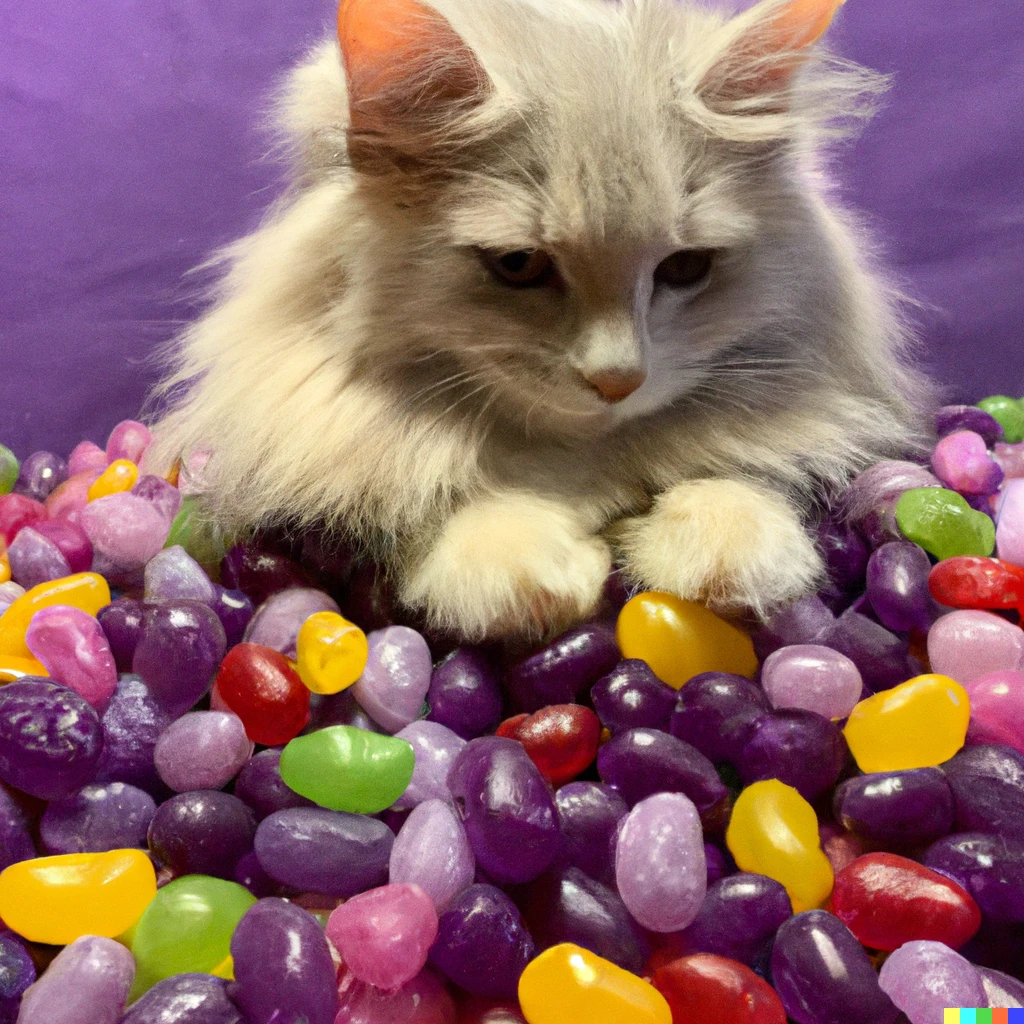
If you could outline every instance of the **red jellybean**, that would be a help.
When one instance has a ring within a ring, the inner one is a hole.
[[[43,504],[21,494],[10,493],[0,497],[0,538],[10,545],[23,527],[29,526],[48,517],[47,510]]]
[[[747,966],[731,959],[711,954],[694,954],[676,960],[656,970],[651,983],[665,998],[671,1008],[673,1024],[691,1024],[702,1021],[713,1021],[717,1024],[786,1024],[786,1014],[780,999],[773,989]]]
[[[285,744],[299,734],[309,720],[310,692],[284,656],[273,649],[252,643],[240,643],[229,652],[222,663],[215,680],[215,688],[221,701],[242,720],[249,740],[271,746]]]
[[[936,601],[948,607],[963,609],[997,609],[1016,608],[1024,614],[1024,569],[998,559],[976,556],[958,556],[943,560],[932,568],[929,577],[929,590]]]
[[[831,900],[831,911],[843,921],[858,940],[866,947],[886,951],[894,951],[906,942],[924,940],[941,942],[953,949],[959,948],[978,931],[981,921],[980,909],[968,892],[955,882],[916,862],[894,854],[881,852],[860,856],[836,875]]]
[[[573,779],[591,764],[596,756],[601,732],[600,720],[593,710],[579,705],[563,704],[549,706],[529,715],[519,715],[502,723],[497,734],[518,740],[541,773],[556,787]]]
[[[517,1005],[477,996],[470,996],[459,1002],[458,1008],[458,1024],[523,1024],[524,1020]]]

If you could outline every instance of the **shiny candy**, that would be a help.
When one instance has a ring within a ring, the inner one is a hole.
[[[333,694],[354,684],[366,667],[368,656],[368,641],[363,631],[337,614],[328,611],[315,613],[306,619],[299,631],[297,641],[297,669],[304,684],[314,693]]]
[[[581,781],[562,786],[555,795],[562,838],[562,857],[567,864],[577,867],[596,879],[609,883],[613,880],[613,856],[618,823],[628,814],[629,806],[618,792],[609,786],[587,781]]]
[[[516,720],[513,728],[511,719],[498,728],[497,735],[510,737],[520,742],[542,775],[556,788],[576,777],[592,763],[597,753],[601,729],[601,723],[594,711],[580,705],[564,704],[550,706]]]
[[[244,1024],[241,1014],[227,994],[227,982],[208,974],[186,973],[176,975],[159,982],[129,1008],[117,1024]]]
[[[924,854],[923,863],[935,871],[952,879],[970,893],[987,920],[1015,924],[1024,923],[1024,840],[978,832],[967,832],[945,837],[932,844]]]
[[[91,544],[80,526],[66,519],[51,519],[36,523],[32,529],[57,547],[69,566],[71,574],[88,571],[92,563],[93,553]]]
[[[10,493],[17,481],[20,469],[18,461],[11,450],[4,445],[0,445],[0,496]]]
[[[953,791],[956,808],[956,826],[959,831],[982,831],[1024,839],[1024,755],[1011,747],[986,745],[966,747],[942,767]]]
[[[283,654],[290,659],[296,659],[298,637],[303,626],[309,619],[323,612],[328,612],[340,619],[336,602],[327,594],[320,590],[306,587],[290,587],[273,594],[260,605],[246,628],[245,641],[270,648]]]
[[[894,688],[872,696],[860,702],[850,714],[844,732],[851,751],[861,770],[865,772],[883,772],[934,766],[953,756],[964,744],[970,712],[968,694],[958,682],[944,675],[930,674],[914,678]]]
[[[125,420],[118,423],[113,429],[108,438],[106,452],[107,459],[112,464],[121,459],[130,460],[137,463],[141,458],[152,440],[152,436],[148,428],[142,423],[132,420]]]
[[[986,445],[991,446],[1003,439],[1003,429],[1001,424],[990,414],[975,406],[959,405],[949,405],[937,410],[935,420],[936,432],[939,437],[943,438],[957,431],[972,431],[981,436]]]
[[[91,501],[114,494],[132,490],[138,478],[138,467],[132,462],[126,459],[118,459],[111,463],[100,475],[90,487],[88,493],[88,500]]]
[[[386,992],[361,982],[348,972],[341,974],[338,990],[340,1009],[334,1024],[455,1024],[456,1013],[452,998],[434,973],[425,969],[415,978],[395,992]],[[498,1020],[491,1024],[504,1024]]]
[[[613,732],[640,727],[663,729],[667,731],[676,700],[675,690],[657,678],[645,662],[635,659],[623,659],[614,670],[595,684],[590,691],[591,700],[603,726]]]
[[[42,503],[54,489],[68,478],[68,465],[58,456],[48,451],[38,451],[28,456],[21,465],[15,491]]]
[[[677,706],[670,723],[671,733],[695,747],[713,762],[736,761],[757,725],[770,709],[769,699],[763,690],[746,679],[733,674],[712,672],[695,677],[679,692]]]
[[[977,677],[964,686],[970,698],[971,714],[967,735],[967,744],[1000,744],[1012,747],[1024,754],[1024,672],[1014,671],[998,671]]]
[[[1010,443],[1016,443],[1024,441],[1024,404],[1020,401],[1005,395],[989,396],[977,403],[978,407],[993,417],[1002,427],[1005,440]]]
[[[147,855],[142,850],[117,850],[104,853],[73,854],[22,861],[7,868],[0,876],[0,916],[10,928],[32,941],[65,946],[83,935],[117,936],[133,925],[153,898],[156,891],[155,871]]]
[[[940,559],[961,555],[991,555],[995,545],[995,525],[990,517],[973,509],[961,495],[949,490],[926,487],[906,491],[896,504],[896,519],[904,536]]]
[[[948,1007],[980,1007],[987,1002],[980,973],[971,963],[942,943],[928,940],[907,942],[888,957],[879,972],[879,985],[912,1024],[934,1024],[944,1019],[944,1010]]]
[[[929,592],[930,559],[924,550],[915,544],[904,541],[886,543],[871,554],[866,575],[866,593],[872,608],[884,626],[894,631],[905,632],[913,629],[927,630],[936,616],[937,610]]]
[[[996,546],[998,557],[1018,567],[1024,567],[1024,479],[1017,479],[1009,482],[1001,495],[997,513]]]
[[[71,567],[58,547],[32,527],[27,526],[20,530],[8,551],[7,556],[11,577],[23,587],[30,588],[57,579],[63,578],[71,574]]]
[[[368,636],[369,651],[367,664],[360,678],[353,686],[353,695],[366,712],[385,729],[393,733],[419,718],[430,683],[432,667],[429,649],[421,634],[405,626],[392,626],[372,633]]]
[[[182,504],[182,496],[180,491],[166,480],[154,475],[145,475],[140,477],[132,489],[132,493],[150,502],[172,524],[180,509]],[[175,544],[168,543],[169,548]]]
[[[604,1024],[672,1024],[672,1013],[667,1001],[654,987],[632,974],[578,946],[566,943],[548,949],[529,963],[519,982],[519,1000],[528,1024],[564,1024],[568,1021],[600,1021]]]
[[[0,871],[14,863],[34,857],[36,852],[24,812],[10,796],[5,788],[0,787]]]
[[[141,497],[127,492],[111,494],[92,501],[81,511],[80,522],[97,555],[103,555],[111,565],[122,570],[140,569],[161,550],[168,536],[170,525],[157,508]]]
[[[764,780],[749,785],[736,800],[726,835],[728,848],[741,870],[766,875],[781,883],[789,894],[795,912],[820,906],[831,892],[833,881],[832,867],[820,846],[817,818],[812,807],[796,790],[776,780]]]
[[[414,748],[405,740],[377,734],[349,726],[338,725],[290,740],[281,755],[280,770],[282,779],[294,791],[331,810],[365,814],[378,813],[395,803],[406,789],[414,775]]]
[[[997,559],[974,556],[964,556],[945,560],[932,568],[929,578],[929,590],[936,601],[948,607],[961,609],[1010,608],[1024,609],[1024,568]]]
[[[933,671],[952,677],[962,684],[966,684],[979,677],[997,671],[1024,671],[1024,630],[1000,617],[989,612],[963,610],[944,615],[928,633],[928,652]]]
[[[464,739],[472,739],[488,731],[499,722],[501,714],[501,695],[495,672],[484,654],[476,648],[464,647],[455,651],[434,668],[427,697],[430,708],[428,718],[446,726]]]
[[[620,895],[633,917],[644,927],[657,932],[669,932],[684,928],[694,920],[706,893],[707,877],[702,833],[698,811],[690,799],[680,793],[662,793],[647,798],[636,805],[625,820],[618,834],[615,863],[616,884]]]
[[[164,549],[147,563],[144,573],[145,598],[150,599],[189,599],[210,603],[215,597],[214,586],[198,563],[178,544]]]
[[[41,503],[20,494],[8,494],[0,496],[0,540],[8,545],[12,544],[21,529],[47,518],[47,509]]]
[[[827,718],[845,718],[860,699],[863,683],[856,665],[847,657],[829,648],[813,644],[783,647],[769,655],[762,667],[761,684],[775,708],[798,708],[814,712]]]
[[[159,736],[172,720],[162,709],[139,677],[126,675],[119,680],[117,688],[102,717],[103,748],[96,775],[96,783],[117,781],[129,783],[151,792],[162,792],[162,784],[157,775],[154,763],[154,749]]]
[[[185,714],[170,725],[160,737],[154,750],[154,762],[161,779],[175,792],[205,789],[220,789],[234,777],[252,754],[253,745],[246,735],[244,725],[235,714],[212,711],[200,711]]]
[[[720,956],[708,954],[697,954],[678,959],[656,970],[651,980],[653,985],[669,1002],[674,1022],[714,1021],[718,1024],[786,1024],[786,1013],[778,996],[769,984],[744,965]]]
[[[117,781],[104,785],[89,785],[63,799],[49,804],[40,822],[40,837],[44,848],[48,854],[97,853],[126,848],[145,847],[147,830],[157,809],[153,796],[140,789]]]
[[[396,733],[394,738],[411,744],[416,758],[411,780],[405,790],[395,801],[396,808],[403,809],[413,807],[425,800],[432,799],[451,801],[451,793],[448,787],[447,778],[452,765],[466,743],[460,736],[439,723],[431,721],[416,721]]]
[[[972,430],[962,430],[948,434],[939,441],[932,454],[932,464],[936,474],[942,483],[951,489],[965,495],[989,495],[996,491],[1003,478],[1003,471],[988,453],[986,440]]]
[[[251,808],[260,820],[279,810],[297,807],[312,807],[312,802],[301,796],[286,785],[281,776],[279,766],[282,751],[278,749],[267,749],[259,752],[249,759],[239,773],[234,785],[234,794]]]
[[[620,612],[616,628],[616,635],[624,657],[645,660],[658,677],[677,689],[694,677],[704,672],[722,672],[751,677],[758,666],[750,638],[700,604],[684,600],[667,593],[649,592],[639,594],[630,600]]]

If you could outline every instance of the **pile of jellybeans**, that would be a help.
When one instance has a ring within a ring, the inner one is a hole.
[[[134,421],[117,425],[104,449],[84,441],[69,456],[0,457],[0,1024],[691,1024],[940,1024],[944,1007],[1024,1006],[1024,401],[1002,397],[939,411],[932,465],[884,461],[858,476],[817,529],[830,574],[827,586],[751,630],[665,593],[627,594],[613,576],[597,616],[518,663],[496,649],[462,647],[395,621],[387,581],[371,565],[317,533],[264,535],[227,547],[202,518],[203,455],[163,477],[145,470],[148,430]]]

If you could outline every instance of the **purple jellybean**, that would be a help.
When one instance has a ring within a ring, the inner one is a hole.
[[[380,734],[386,731],[367,714],[357,702],[350,687],[340,692],[330,695],[312,694],[310,700],[310,720],[302,734],[307,734],[336,725],[348,725]]]
[[[679,692],[676,708],[670,724],[671,734],[693,746],[713,762],[735,761],[751,736],[758,721],[770,711],[770,704],[764,691],[742,676],[724,673],[703,673],[690,680]]]
[[[214,585],[214,597],[208,602],[220,620],[225,632],[228,650],[241,641],[254,612],[252,601],[240,590],[230,590],[218,585]]]
[[[635,974],[641,974],[649,952],[649,947],[640,928],[634,922],[620,897],[615,891],[576,868],[570,867],[545,873],[529,885],[519,899],[527,926],[537,946],[542,949],[566,942],[581,946]]]
[[[145,607],[143,630],[133,655],[132,671],[142,677],[153,696],[170,715],[176,716],[190,709],[209,689],[214,675],[226,651],[225,633],[218,617],[206,604],[188,600],[169,600]]]
[[[710,760],[695,747],[665,732],[655,729],[635,728],[618,733],[599,748],[597,759],[598,772],[603,782],[613,786],[631,806],[658,792],[682,792],[692,800],[701,814],[706,814],[726,797],[727,791]]]
[[[937,841],[928,848],[922,860],[925,865],[957,882],[975,899],[987,920],[1017,924],[1024,922],[1024,840],[976,832],[968,832],[947,836]]]
[[[612,627],[604,623],[593,623],[577,627],[559,637],[542,650],[518,664],[505,677],[506,686],[521,711],[534,712],[552,704],[573,703],[577,697],[613,669],[621,657]]]
[[[36,979],[36,970],[32,959],[25,947],[13,933],[0,931],[0,1015],[6,1000],[15,1001]]]
[[[221,581],[227,588],[242,590],[257,607],[265,602],[272,594],[291,588],[307,588],[313,585],[305,571],[284,555],[264,550],[253,543],[237,544],[228,551],[221,563]]]
[[[152,440],[152,436],[148,428],[140,422],[132,420],[125,420],[118,423],[113,429],[108,438],[106,452],[108,462],[125,459],[138,464]]]
[[[430,707],[428,718],[446,726],[464,739],[472,739],[494,728],[500,720],[502,707],[501,694],[495,671],[485,655],[478,648],[462,647],[453,652],[433,670],[427,700]]]
[[[658,679],[646,662],[636,659],[623,659],[610,673],[599,680],[590,690],[591,701],[603,725],[613,733],[638,727],[667,730],[677,699],[677,691]]]
[[[110,565],[122,570],[140,569],[161,550],[169,532],[170,524],[158,509],[144,499],[126,491],[98,498],[88,503],[80,514],[80,523],[93,546],[96,556],[102,555]]]
[[[1003,426],[987,412],[975,406],[961,405],[947,405],[938,409],[935,415],[936,434],[941,438],[960,431],[971,431],[981,436],[985,444],[990,447],[1003,438]]]
[[[247,737],[242,719],[230,712],[212,711],[189,712],[172,723],[158,739],[154,752],[154,760],[158,774],[168,787],[177,792],[200,789],[221,789],[236,775],[253,753],[253,744]]]
[[[290,789],[281,778],[279,767],[281,748],[264,749],[250,758],[240,770],[234,788],[234,794],[245,802],[254,812],[258,822],[277,811],[299,807],[313,807],[314,803]]]
[[[448,785],[459,808],[477,861],[490,877],[503,884],[526,882],[536,877],[552,863],[560,850],[561,842],[557,812],[550,789],[520,743],[503,737],[484,737],[469,742],[456,758],[448,778]]]
[[[62,578],[71,574],[70,565],[57,545],[30,526],[24,526],[18,533],[8,550],[11,578],[25,589],[30,589],[43,583]]]
[[[131,784],[158,796],[166,792],[155,770],[154,751],[158,738],[171,722],[171,718],[157,703],[142,680],[138,676],[124,675],[120,679],[102,719],[104,741],[102,754],[96,774],[96,783],[122,782]]]
[[[234,880],[247,889],[258,899],[282,894],[282,887],[264,871],[254,851],[249,851],[240,858],[235,867]]]
[[[842,732],[834,722],[816,713],[799,709],[777,710],[760,720],[740,755],[737,764],[742,781],[747,785],[760,780],[777,779],[795,788],[807,801],[812,801],[836,783],[846,759],[847,747]]]
[[[397,809],[411,808],[426,800],[451,801],[451,794],[447,782],[448,774],[457,756],[466,745],[466,741],[451,730],[437,722],[419,721],[410,724],[395,734],[397,738],[404,739],[412,745],[415,757],[415,764],[412,778],[405,792],[394,804]]]
[[[389,882],[416,884],[430,897],[438,913],[443,913],[457,896],[473,883],[475,862],[464,828],[450,805],[440,800],[427,800],[417,805],[403,824],[392,847],[389,864]]]
[[[867,569],[867,596],[875,613],[882,624],[889,629],[899,632],[906,632],[913,629],[927,631],[939,612],[939,607],[931,596],[928,587],[928,579],[932,566],[928,554],[917,545],[906,541],[894,541],[883,545],[872,553]]]
[[[707,882],[709,886],[729,874],[729,866],[725,856],[719,847],[710,842],[705,842],[704,846],[707,871]]]
[[[562,840],[562,858],[567,865],[579,868],[592,877],[609,884],[613,881],[613,857],[618,824],[628,814],[629,806],[620,794],[610,786],[588,781],[576,781],[562,786],[555,794]]]
[[[693,802],[681,793],[659,793],[638,803],[624,821],[618,836],[615,861],[616,887],[631,915],[644,927],[657,933],[682,930],[694,921],[706,894],[707,878],[703,839],[699,815]]]
[[[303,909],[278,897],[260,900],[248,910],[235,928],[230,945],[234,966],[235,983],[230,988],[232,998],[251,1024],[275,1024],[282,1020],[303,1020],[309,1024],[334,1024],[338,1006],[335,969],[324,932],[314,917]]]
[[[24,994],[18,1019],[20,1024],[117,1024],[119,1020],[135,974],[135,962],[128,948],[112,939],[85,935],[64,948],[40,977]]]
[[[40,839],[47,854],[95,853],[119,849],[144,848],[147,842],[147,831],[156,811],[156,803],[149,793],[125,783],[115,782],[86,786],[64,798],[50,803],[43,815],[40,824]]]
[[[932,465],[937,477],[945,486],[966,496],[985,496],[995,493],[1003,479],[1003,471],[996,461],[989,455],[985,439],[971,430],[960,430],[944,436],[937,444],[932,454]]]
[[[368,634],[369,651],[367,664],[361,676],[351,688],[353,695],[363,709],[388,732],[396,733],[420,717],[430,683],[432,668],[429,647],[421,634],[406,626],[391,626]]]
[[[309,616],[322,611],[338,612],[338,605],[329,595],[319,590],[295,587],[275,593],[259,606],[246,628],[244,640],[276,650],[290,658],[295,659],[298,633],[302,625]]]
[[[55,545],[64,557],[71,572],[76,573],[88,571],[93,561],[93,553],[92,546],[84,531],[77,523],[64,518],[43,520],[32,525],[31,529]]]
[[[215,790],[198,790],[177,795],[161,804],[151,822],[148,831],[149,848],[154,857],[177,875],[202,874],[231,879],[238,861],[253,848],[256,822],[252,811],[237,797]]]
[[[996,550],[999,558],[1018,566],[1024,565],[1024,479],[1016,479],[1008,482],[1001,495],[997,511]]]
[[[0,872],[15,862],[31,859],[37,855],[29,829],[29,824],[22,810],[9,794],[4,787],[0,786]]]
[[[942,1019],[945,1007],[981,1007],[985,1001],[985,991],[981,976],[976,967],[946,945],[935,941],[920,940],[907,942],[889,956],[882,966],[878,979],[880,987],[906,1016],[911,1024],[929,1024]],[[848,1021],[850,1016],[844,1015],[841,1020]]]
[[[862,587],[869,551],[860,534],[847,523],[828,517],[820,524],[817,531],[817,545],[824,559],[829,579],[821,595],[832,609],[838,610],[848,604],[851,596]]]
[[[922,668],[919,662],[909,654],[909,643],[851,607],[840,616],[816,638],[815,642],[833,649],[843,654],[855,663],[867,687],[874,692],[891,688],[921,673]]]
[[[53,453],[45,451],[38,451],[28,456],[21,464],[19,474],[13,491],[37,501],[42,502],[62,483],[68,478],[68,466],[63,459]]]
[[[121,597],[101,609],[97,616],[97,620],[103,629],[113,654],[118,671],[122,673],[130,673],[136,647],[142,635],[143,629],[145,607],[142,601],[130,598]]]
[[[861,698],[863,684],[858,668],[849,658],[829,648],[814,644],[801,644],[781,648],[769,655],[762,665],[761,680],[762,687],[775,708],[797,708],[814,712],[827,718],[845,718]]]
[[[315,808],[292,808],[272,813],[260,823],[255,837],[255,849],[261,865],[271,878],[294,889],[347,898],[386,881],[394,834],[383,822],[366,816]]]
[[[504,892],[488,884],[474,884],[456,898],[439,920],[437,938],[430,952],[430,962],[455,983],[472,994],[499,999],[515,999],[520,975],[534,955],[535,946],[516,906]],[[481,950],[487,950],[487,956],[481,956]]]
[[[795,915],[784,922],[778,930],[770,959],[773,984],[789,1017],[798,1024],[894,1024],[899,1012],[879,985],[879,980],[865,950],[846,926],[838,918],[823,910],[812,910]]]
[[[145,596],[147,600],[158,599],[189,599],[211,603],[215,596],[214,586],[202,568],[179,544],[164,549],[151,559],[145,567],[144,576]]]
[[[151,503],[168,521],[172,521],[180,510],[182,502],[182,495],[180,491],[166,480],[158,476],[146,474],[140,477],[132,489],[133,494]]]
[[[751,966],[762,957],[781,925],[793,915],[789,896],[781,884],[763,875],[740,872],[720,879],[710,885],[695,919],[679,936],[679,941],[687,953],[709,953],[729,958]]]
[[[242,1015],[227,993],[228,982],[209,974],[187,973],[170,976],[160,981],[139,998],[125,1013],[117,1024],[245,1024]]]
[[[818,637],[834,624],[835,616],[828,606],[818,596],[809,596],[798,600],[778,610],[766,620],[753,636],[755,652],[762,663],[771,653],[785,646],[816,643]]]
[[[51,677],[59,680],[84,698],[102,714],[117,686],[118,676],[114,657],[102,627],[97,620],[76,607],[55,605],[38,610],[32,618],[26,632],[26,643],[33,654],[46,668]]]
[[[33,796],[46,800],[59,799],[91,781],[95,777],[103,745],[103,731],[96,710],[73,690],[49,680],[26,677],[0,688],[0,780]]]
[[[954,812],[953,793],[943,772],[936,768],[917,769],[869,774],[848,779],[837,788],[833,802],[836,820],[847,830],[862,839],[881,844],[887,849],[929,842],[948,833],[953,828]]]
[[[978,966],[978,971],[981,976],[989,1007],[996,1008],[1024,1008],[1024,980],[1013,977],[998,970]]]
[[[967,746],[941,767],[953,791],[955,805],[955,826],[960,831],[981,831],[1024,840],[1024,754],[1010,747],[994,745]]]

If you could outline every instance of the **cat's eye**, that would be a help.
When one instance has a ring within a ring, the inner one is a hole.
[[[526,249],[507,252],[499,252],[481,248],[478,253],[484,264],[497,279],[511,286],[521,288],[542,286],[550,282],[557,273],[551,257],[541,249]]]
[[[701,284],[709,276],[714,260],[715,250],[699,249],[681,250],[664,259],[654,270],[654,283],[673,288],[690,288]]]

